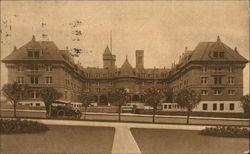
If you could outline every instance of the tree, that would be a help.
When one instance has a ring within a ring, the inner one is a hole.
[[[245,114],[249,115],[250,105],[250,95],[249,94],[244,96],[241,98],[241,105],[243,109]]]
[[[119,121],[121,120],[120,116],[121,118],[121,112],[122,106],[126,104],[130,99],[129,92],[129,90],[124,88],[118,88],[120,89],[116,89],[115,92],[111,93],[110,92],[108,96],[109,102],[113,105],[114,105],[118,107],[118,119]]]
[[[62,94],[55,89],[56,88],[50,87],[45,87],[41,89],[41,97],[45,105],[46,110],[48,118],[49,117],[51,116],[51,105],[54,103],[52,102],[62,97]]]
[[[163,90],[163,92],[165,96],[165,102],[173,102],[173,91],[169,88],[167,88]]]
[[[177,95],[175,100],[178,105],[182,108],[186,108],[187,110],[187,124],[189,124],[189,117],[191,112],[199,103],[201,99],[201,98],[200,94],[196,93],[194,90],[190,90],[184,89],[180,91]]]
[[[96,100],[95,96],[89,92],[84,92],[83,90],[79,96],[79,100],[82,104],[82,107],[83,105],[85,109],[84,110],[84,120],[86,120],[86,116],[87,106],[88,108],[90,104]]]
[[[154,88],[151,88],[147,89],[144,95],[145,101],[146,104],[152,107],[153,107],[153,116],[152,121],[154,124],[155,120],[155,115],[157,111],[157,107],[161,104],[161,99],[165,98],[164,97],[164,93],[160,90],[153,87]]]
[[[27,96],[28,98],[28,87],[27,85],[19,84],[16,82],[12,83],[9,83],[4,85],[2,89],[3,93],[4,96],[13,104],[14,110],[14,118],[16,118],[16,109],[17,103],[26,98]]]

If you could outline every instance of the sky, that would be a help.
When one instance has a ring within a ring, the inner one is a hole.
[[[12,52],[15,45],[18,48],[30,41],[34,34],[37,40],[47,40],[54,41],[60,49],[72,48],[76,47],[84,50],[75,60],[80,62],[83,67],[102,67],[102,54],[107,45],[110,45],[110,32],[112,29],[112,52],[117,58],[116,64],[119,68],[124,61],[127,54],[130,63],[135,67],[135,50],[144,50],[144,68],[162,67],[170,68],[172,63],[178,61],[178,57],[184,52],[186,46],[190,50],[194,49],[199,42],[208,41],[216,41],[218,34],[222,41],[232,48],[237,47],[240,54],[249,59],[249,19],[248,10],[249,6],[248,1],[22,1],[1,1],[1,60]],[[244,93],[249,92],[249,63],[244,70]],[[7,71],[4,65],[1,65],[1,80],[4,84],[7,80],[6,75]],[[72,34],[77,30],[81,31],[81,35]],[[74,27],[75,21],[80,21],[81,23]],[[47,38],[42,37],[42,34],[47,34]],[[78,38],[80,41],[72,41]]]

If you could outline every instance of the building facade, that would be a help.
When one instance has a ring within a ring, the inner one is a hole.
[[[39,90],[45,86],[52,86],[59,90],[63,95],[63,100],[77,102],[78,96],[82,90],[86,90],[92,93],[96,96],[96,101],[98,105],[108,105],[108,93],[113,91],[118,88],[128,88],[131,98],[131,102],[142,102],[143,98],[142,94],[147,89],[151,87],[155,87],[159,89],[171,89],[174,95],[183,88],[192,89],[198,92],[202,95],[202,100],[195,110],[207,112],[242,112],[239,105],[239,101],[243,94],[243,69],[248,60],[241,56],[236,49],[232,49],[222,42],[218,36],[216,42],[200,42],[194,50],[190,51],[186,49],[180,58],[178,64],[173,64],[171,68],[144,68],[144,50],[135,50],[136,64],[134,68],[126,57],[121,67],[116,67],[116,57],[107,46],[103,54],[103,68],[91,67],[83,67],[79,64],[75,63],[73,58],[68,50],[61,50],[56,46],[54,42],[48,41],[36,41],[34,35],[32,40],[17,50],[15,47],[13,51],[9,56],[2,60],[8,69],[8,82],[15,82],[27,84],[31,87],[29,101],[33,102],[40,101],[39,94]],[[177,105],[171,102],[171,104],[167,103],[163,104],[163,109],[170,110],[180,110]]]

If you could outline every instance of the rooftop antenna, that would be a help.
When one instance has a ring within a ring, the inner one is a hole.
[[[112,29],[110,32],[110,48],[112,54]]]

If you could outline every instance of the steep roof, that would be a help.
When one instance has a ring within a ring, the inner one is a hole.
[[[21,60],[34,60],[34,58],[28,56],[28,52],[26,51],[33,49],[42,50],[43,54],[39,56],[40,57],[35,60],[64,60],[61,53],[55,43],[51,41],[35,41],[34,37],[32,40],[24,45],[18,49],[15,49],[12,53],[2,60],[4,62],[16,61]]]
[[[218,37],[216,42],[200,42],[196,47],[191,54],[190,62],[191,61],[231,61],[244,62],[248,62],[248,60],[239,54],[237,50],[234,50],[222,42],[221,42],[219,37]],[[215,51],[220,51],[224,52],[224,58],[216,59],[212,57],[212,52]]]
[[[133,68],[129,62],[127,58],[127,56],[123,64],[120,69],[123,70],[133,70]]]
[[[112,54],[108,46],[107,46],[103,54],[104,55],[112,55]]]

